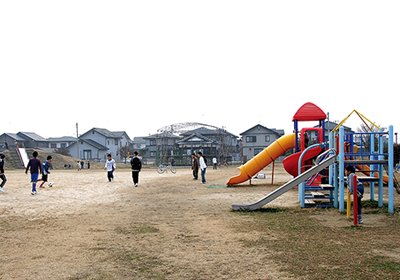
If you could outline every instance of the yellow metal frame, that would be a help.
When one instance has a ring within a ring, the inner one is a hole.
[[[353,113],[356,113],[367,127],[368,127],[370,131],[373,131],[371,127],[368,125],[366,121],[367,121],[374,126],[379,129],[381,129],[380,127],[375,124],[363,115],[356,110],[354,109],[346,118],[335,127],[332,131],[334,132],[338,130]]]

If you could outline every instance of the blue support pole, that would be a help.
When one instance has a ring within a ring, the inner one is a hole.
[[[389,159],[388,166],[388,173],[389,177],[388,188],[388,200],[389,198],[388,205],[388,210],[390,213],[394,213],[393,197],[394,193],[393,179],[394,173],[393,174],[394,154],[394,148],[393,129],[393,125],[389,126],[389,136],[388,157],[388,161]]]
[[[370,153],[372,158],[370,159],[372,160],[376,159],[375,154],[374,156],[375,150],[375,139],[374,134],[370,134]],[[375,184],[374,182],[370,182],[370,200],[373,201],[374,201],[375,191]],[[378,166],[376,165],[371,165],[371,170],[376,170]],[[370,176],[373,177],[375,176],[375,172],[370,172]]]
[[[334,165],[334,175],[333,173],[334,179],[334,207],[337,208],[339,207],[339,203],[338,198],[339,197],[338,192],[338,175],[338,165],[336,162]]]
[[[378,192],[379,194],[378,203],[378,207],[383,207],[383,165],[381,164],[379,164],[379,188]],[[379,134],[379,157],[378,155],[379,160],[384,160],[383,151],[383,143],[382,134]],[[382,128],[379,132],[383,132]]]
[[[344,130],[343,126],[339,128],[339,178],[339,200],[340,198],[339,205],[339,210],[340,212],[344,212]]]
[[[329,166],[329,184],[333,186],[334,188],[333,192],[334,202],[334,207],[337,208],[338,208],[338,189],[337,170],[337,163],[334,164]],[[336,151],[338,150],[336,146],[335,136],[334,132],[330,132],[329,135],[329,149],[335,149]]]
[[[329,184],[332,185],[333,185],[333,165],[330,165],[329,168]],[[329,134],[329,149],[333,149],[334,147],[334,143],[333,138],[334,140],[333,132],[332,132],[330,133]]]

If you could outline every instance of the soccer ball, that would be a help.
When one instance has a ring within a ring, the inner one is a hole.
[[[48,185],[50,186],[48,187],[52,187],[53,185],[53,183],[51,181]]]

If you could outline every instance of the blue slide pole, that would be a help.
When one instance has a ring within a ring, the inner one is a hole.
[[[393,129],[393,125],[389,126],[389,137],[388,158],[388,173],[389,177],[388,188],[388,197],[389,201],[388,210],[390,213],[394,213],[393,197],[394,193],[393,178],[394,174],[393,170],[394,158],[394,152]]]
[[[339,210],[340,212],[344,212],[344,130],[343,126],[339,128],[339,195],[340,199],[339,204]]]

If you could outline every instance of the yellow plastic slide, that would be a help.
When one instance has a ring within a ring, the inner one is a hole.
[[[237,168],[241,171],[240,175],[232,177],[230,179],[227,183],[227,185],[233,185],[241,183],[246,181],[250,179],[261,170],[274,161],[286,152],[286,151],[295,147],[295,134],[289,134],[281,137],[245,164]]]

